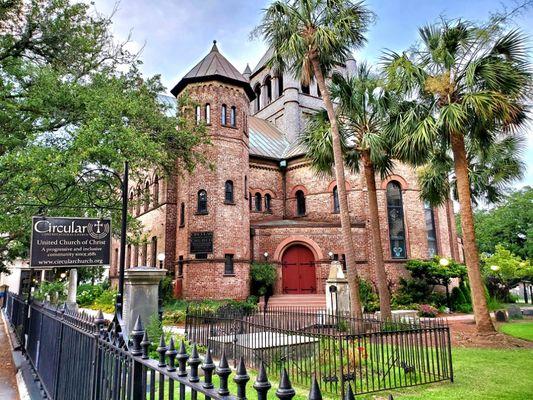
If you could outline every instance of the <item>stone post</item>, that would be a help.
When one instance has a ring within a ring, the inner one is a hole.
[[[154,315],[157,317],[158,313],[158,287],[159,283],[166,274],[167,270],[152,267],[142,266],[125,270],[125,280],[123,322],[126,332],[131,332],[138,316],[140,316],[144,325],[147,326]]]
[[[77,311],[77,305],[76,301],[77,295],[77,284],[78,278],[77,269],[74,268],[69,271],[68,289],[66,305],[68,309]]]
[[[326,281],[326,287],[325,289],[327,310],[329,314],[336,314],[337,312],[349,314],[351,310],[350,307],[350,295],[348,281],[345,276],[340,261],[332,261],[331,263],[329,275]]]

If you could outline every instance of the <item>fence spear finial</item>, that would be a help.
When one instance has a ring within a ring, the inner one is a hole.
[[[258,393],[258,400],[266,400],[268,392],[272,386],[268,379],[268,378],[264,362],[261,362],[258,375],[256,381],[253,386]]]
[[[289,400],[293,398],[296,394],[294,389],[290,381],[286,368],[284,367],[282,372],[279,386],[276,392],[277,397],[282,400]]]
[[[161,334],[159,345],[156,350],[158,352],[159,356],[159,362],[157,366],[162,367],[166,366],[166,360],[165,362],[166,352],[168,349],[165,342],[164,334]]]
[[[347,391],[346,389],[344,400],[355,400],[355,397],[351,386],[348,382],[347,387]]]
[[[216,367],[212,359],[210,347],[208,347],[204,363],[201,368],[204,372],[204,380],[203,387],[208,389],[212,389],[214,386],[212,382],[212,379],[213,373]]]
[[[237,386],[237,400],[246,400],[246,387],[247,383],[250,379],[250,377],[247,373],[246,366],[245,367],[244,357],[241,356],[239,362],[236,372],[236,374],[233,379]]]
[[[322,400],[322,396],[320,388],[317,380],[315,375],[313,378],[312,384],[308,398],[308,400]]]
[[[218,394],[222,396],[228,396],[230,393],[228,387],[228,378],[231,373],[228,362],[224,351],[220,360],[218,368],[216,369],[216,373],[220,379],[220,386],[218,390]]]

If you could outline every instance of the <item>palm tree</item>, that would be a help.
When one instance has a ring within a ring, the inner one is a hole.
[[[496,23],[479,26],[462,21],[443,21],[439,23],[419,29],[421,41],[418,47],[402,54],[389,52],[383,58],[390,85],[404,93],[414,106],[399,117],[397,126],[391,133],[395,136],[397,157],[420,165],[433,148],[451,149],[459,203],[465,255],[478,333],[495,331],[489,314],[484,293],[484,286],[479,267],[479,257],[475,239],[469,164],[466,142],[476,143],[478,147],[486,147],[502,134],[512,135],[525,121],[524,102],[531,78],[524,35],[515,30],[506,32]]]
[[[358,278],[355,266],[355,251],[352,234],[345,182],[345,176],[339,129],[330,94],[326,85],[326,78],[335,67],[344,63],[351,51],[364,44],[365,39],[363,35],[373,16],[362,3],[348,0],[279,0],[274,2],[265,10],[261,24],[255,29],[254,34],[262,37],[273,50],[271,64],[281,71],[288,71],[299,77],[303,84],[308,85],[315,78],[321,92],[330,122],[337,185],[339,198],[342,233],[352,300],[352,308],[357,317],[362,317],[362,313],[358,287]]]
[[[389,175],[392,168],[388,139],[384,133],[389,122],[388,111],[391,106],[390,97],[383,92],[381,79],[371,73],[367,64],[361,63],[353,76],[345,77],[338,73],[333,74],[330,89],[332,98],[336,101],[339,120],[341,127],[341,141],[345,162],[354,172],[359,172],[361,164],[367,187],[369,219],[374,257],[374,265],[380,301],[381,316],[387,319],[392,319],[389,290],[383,256],[375,176],[377,171],[383,176]],[[331,172],[333,157],[331,142],[328,134],[329,122],[322,112],[313,117],[302,138],[303,143],[315,169],[322,173]]]
[[[466,142],[467,159],[468,161],[471,196],[471,200],[474,205],[481,203],[488,204],[494,204],[499,202],[505,197],[510,184],[522,178],[525,165],[521,158],[522,150],[525,146],[525,138],[521,135],[500,137],[487,147],[480,148],[474,144]],[[453,171],[453,160],[449,151],[439,154],[442,149],[433,149],[427,163],[418,169],[418,180],[421,192],[421,197],[433,205],[442,204],[448,200],[451,192],[454,199],[458,201],[457,181]]]

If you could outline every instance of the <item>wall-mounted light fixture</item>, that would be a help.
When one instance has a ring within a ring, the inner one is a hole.
[[[268,260],[269,253],[268,252],[264,252],[264,254],[263,255],[265,260]]]

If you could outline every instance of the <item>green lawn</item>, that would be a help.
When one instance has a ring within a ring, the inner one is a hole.
[[[533,392],[533,350],[529,349],[504,350],[492,349],[457,348],[453,350],[453,358],[455,379],[454,383],[440,383],[399,390],[392,393],[395,399],[430,400],[444,399],[449,400],[455,399],[460,400],[522,400],[530,397]],[[367,397],[358,397],[358,399],[372,399],[372,395]]]
[[[515,337],[533,341],[533,321],[517,321],[515,322],[511,322],[503,324],[499,327],[499,330],[504,333]]]

